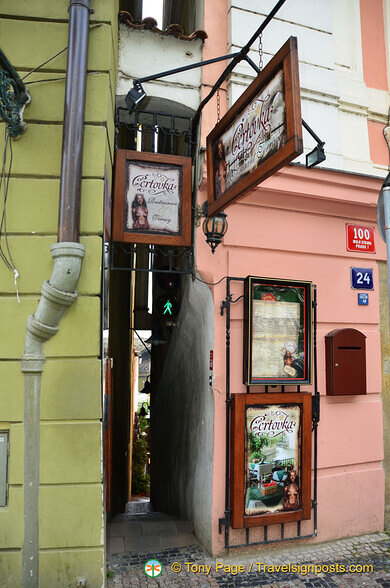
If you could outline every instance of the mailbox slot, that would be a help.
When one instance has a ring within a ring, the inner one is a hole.
[[[366,394],[366,353],[365,342],[366,336],[356,329],[348,328],[346,329],[339,329],[332,331],[325,336],[326,350],[326,391],[327,395],[359,395]]]

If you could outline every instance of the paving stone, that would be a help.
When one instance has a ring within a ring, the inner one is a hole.
[[[113,538],[108,538],[107,541],[107,554],[110,555],[114,553],[122,553],[124,550],[124,543],[123,538],[119,537],[115,537]]]
[[[107,536],[110,537],[140,536],[142,532],[141,523],[137,522],[129,521],[124,521],[122,522],[118,522],[111,524],[107,526]]]
[[[190,521],[182,520],[178,520],[175,522],[178,533],[179,532],[185,532],[192,533],[193,531],[193,525]]]
[[[156,535],[168,535],[177,534],[177,529],[176,525],[174,521],[154,521],[150,522],[141,522],[142,534],[146,536]]]
[[[167,542],[186,534],[179,532],[175,535],[159,536],[151,535],[125,538],[124,545],[128,552],[108,554],[108,568],[114,572],[114,578],[108,580],[108,586],[125,588],[147,586],[176,587],[209,586],[236,587],[252,586],[270,588],[390,588],[390,540],[388,535],[381,533],[320,544],[314,546],[301,544],[298,548],[290,543],[282,546],[277,550],[242,552],[234,550],[217,560],[227,564],[245,564],[245,573],[234,575],[215,571],[215,560],[205,553],[200,545],[182,546],[173,543],[168,549]],[[317,562],[326,565],[338,563],[345,565],[346,573],[306,573],[305,575],[297,573],[266,573],[248,572],[250,563],[258,561],[275,565],[289,562],[293,564]],[[156,579],[147,579],[144,573],[144,563],[151,558],[160,560],[163,566],[162,576]],[[212,570],[207,576],[204,572],[196,574],[186,571],[185,562],[198,564],[212,565]],[[374,566],[374,573],[349,573],[349,564],[360,565],[370,564]],[[174,574],[170,568],[173,562],[180,562],[183,570],[178,574]],[[113,537],[110,541],[115,541],[119,538]]]
[[[161,549],[161,540],[160,536],[142,536],[138,537],[124,537],[124,551],[146,553],[160,551]]]
[[[193,533],[181,533],[174,536],[161,536],[161,539],[163,548],[174,547],[184,547],[199,544],[198,540],[194,537]]]

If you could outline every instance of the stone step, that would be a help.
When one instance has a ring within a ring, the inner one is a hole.
[[[192,523],[174,516],[150,510],[146,512],[141,508],[142,502],[137,500],[139,508],[133,507],[133,501],[128,505],[125,513],[116,516],[107,526],[107,550],[109,554],[116,553],[143,553],[161,549],[186,547],[199,544],[193,533],[193,527]],[[150,508],[150,501],[143,501],[143,508]]]
[[[126,508],[126,514],[132,515],[145,514],[146,514],[152,510],[150,500],[142,499],[138,500],[133,500],[127,503]]]

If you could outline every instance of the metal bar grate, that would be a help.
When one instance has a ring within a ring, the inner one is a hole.
[[[317,365],[317,288],[313,284],[313,357],[314,389],[313,402],[318,408],[313,414],[313,452],[314,456],[313,477],[313,498],[311,502],[313,513],[313,532],[308,534],[302,534],[301,520],[296,522],[296,535],[292,537],[285,537],[285,524],[281,523],[272,526],[280,528],[280,538],[268,539],[268,525],[263,526],[263,541],[250,542],[250,528],[246,528],[245,543],[235,544],[230,544],[230,424],[230,411],[232,404],[230,390],[230,305],[240,299],[240,297],[233,301],[230,287],[232,281],[244,283],[245,278],[234,277],[228,276],[226,282],[226,298],[221,308],[226,310],[226,457],[225,480],[225,518],[219,520],[220,535],[222,531],[222,525],[224,525],[225,543],[225,548],[230,549],[303,539],[317,536],[317,469],[318,465],[317,454],[317,430],[319,419],[319,399]],[[269,386],[263,386],[265,394],[269,391]],[[299,393],[301,387],[297,386],[297,390]],[[286,391],[283,385],[280,390]]]
[[[192,137],[193,132],[192,127],[192,119],[189,117],[157,111],[137,110],[129,115],[128,109],[124,107],[118,107],[116,110],[116,147],[118,147],[118,134],[123,127],[132,134],[132,141],[136,144],[136,148],[141,151],[151,151],[172,154],[177,154],[178,150],[177,145],[181,137],[184,139],[185,147],[185,155],[190,158],[193,144]],[[150,136],[154,137],[150,144],[144,150],[144,144]],[[141,136],[141,145],[137,144],[137,135]]]
[[[192,274],[194,270],[193,263],[193,253],[191,248],[179,247],[174,249],[167,247],[158,247],[154,245],[141,245],[110,242],[105,245],[110,257],[110,270],[161,273]],[[146,248],[148,255],[145,257],[147,261],[143,267],[137,266],[135,253],[137,252],[137,248]],[[128,255],[128,264],[121,266],[115,265],[114,259],[116,251],[120,251]],[[159,259],[165,261],[162,263],[163,269],[154,267],[153,258],[155,254],[159,254]]]

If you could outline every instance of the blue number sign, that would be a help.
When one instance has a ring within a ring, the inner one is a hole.
[[[365,268],[351,267],[351,288],[356,289],[373,290],[373,272],[372,268]]]
[[[368,305],[369,303],[369,294],[367,293],[363,293],[359,292],[358,295],[358,305]]]

